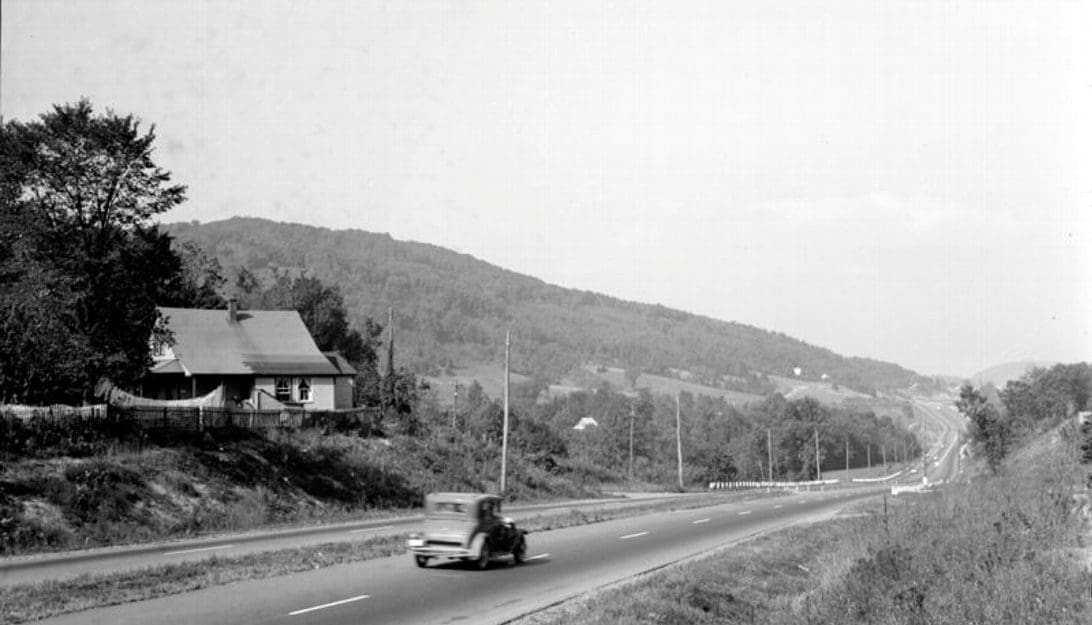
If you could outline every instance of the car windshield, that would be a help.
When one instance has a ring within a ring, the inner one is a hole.
[[[461,514],[466,512],[467,508],[466,504],[458,502],[446,502],[443,501],[439,502],[435,502],[432,507],[432,512],[443,513],[452,513]]]

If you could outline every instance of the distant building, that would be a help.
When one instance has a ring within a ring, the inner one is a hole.
[[[582,417],[578,422],[572,429],[577,430],[583,430],[589,427],[598,427],[598,423],[594,418],[590,417]]]
[[[352,408],[355,370],[339,353],[320,352],[297,311],[238,311],[233,300],[227,310],[209,310],[174,308],[159,308],[173,337],[173,344],[153,346],[154,363],[140,388],[141,396],[159,399],[188,399],[208,394],[223,385],[225,402],[247,402],[256,409],[273,408],[288,405],[310,410]]]

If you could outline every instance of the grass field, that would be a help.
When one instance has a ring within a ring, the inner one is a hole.
[[[503,397],[504,371],[503,365],[482,364],[469,367],[457,369],[449,376],[426,376],[425,378],[435,393],[437,401],[440,405],[450,407],[454,401],[455,384],[459,384],[460,401],[465,401],[468,387],[476,380],[487,396],[494,399]],[[530,378],[514,373],[510,375],[512,384],[524,383]]]

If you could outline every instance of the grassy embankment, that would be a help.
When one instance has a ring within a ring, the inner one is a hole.
[[[266,578],[404,553],[406,534],[398,534],[353,541],[336,542],[225,558],[214,557],[201,561],[164,565],[113,574],[80,576],[69,580],[0,587],[0,624],[21,623],[72,612],[171,595],[239,581]],[[712,494],[682,501],[637,502],[630,506],[587,509],[537,515],[520,521],[520,526],[533,532],[600,522],[658,511],[699,507],[722,503],[731,496]]]
[[[1079,465],[1072,431],[1064,429],[1054,444],[1039,444],[1012,459],[999,476],[980,476],[969,483],[949,486],[939,492],[888,499],[888,506],[874,500],[860,506],[852,516],[770,534],[706,558],[661,571],[525,619],[524,625],[591,625],[621,623],[766,623],[783,624],[818,623],[953,624],[960,623],[1083,624],[1092,622],[1092,546],[1092,511],[1088,504],[1088,465]]]
[[[356,520],[402,513],[419,506],[425,493],[440,490],[492,491],[497,486],[486,477],[499,474],[497,453],[471,441],[421,440],[407,437],[371,438],[311,431],[271,433],[269,437],[235,431],[162,442],[88,447],[75,457],[69,450],[38,450],[31,457],[7,458],[0,465],[0,556],[155,541],[266,527]],[[597,497],[602,489],[621,486],[621,478],[597,467],[568,463],[563,457],[548,470],[513,453],[509,465],[509,499],[516,501],[552,500]]]

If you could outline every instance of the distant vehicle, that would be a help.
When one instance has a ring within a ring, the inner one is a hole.
[[[502,498],[494,495],[475,493],[433,493],[426,496],[424,532],[409,535],[407,545],[418,567],[426,567],[431,559],[457,559],[471,561],[480,569],[487,568],[491,559],[511,555],[514,564],[522,563],[526,555],[526,531],[516,527],[512,519],[501,517]]]

